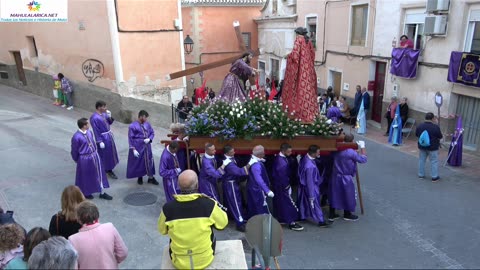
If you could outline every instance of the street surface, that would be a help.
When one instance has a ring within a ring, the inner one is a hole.
[[[433,184],[429,178],[421,180],[417,178],[417,158],[376,142],[366,139],[369,162],[359,166],[363,197],[366,213],[356,222],[337,220],[331,228],[321,229],[307,222],[301,223],[306,227],[302,233],[284,229],[283,256],[278,259],[282,269],[317,268],[480,268],[480,178],[464,175],[444,167],[440,168],[441,181]],[[70,111],[51,105],[53,101],[0,85],[0,205],[6,210],[15,210],[14,218],[28,230],[36,226],[48,227],[51,216],[60,209],[60,195],[65,186],[75,183],[75,165],[70,156],[70,138],[77,129],[76,120],[82,117],[89,118],[94,109],[93,103],[91,112],[75,109]],[[115,122],[112,127],[115,137],[121,163],[114,170],[120,179],[110,181],[111,187],[107,192],[114,197],[113,201],[100,200],[97,195],[93,201],[99,206],[101,222],[112,222],[120,232],[129,249],[128,257],[121,268],[156,268],[160,267],[162,250],[168,243],[168,237],[160,235],[156,227],[164,197],[162,185],[154,186],[146,183],[142,186],[137,185],[136,179],[127,180],[125,176],[128,147],[127,135],[128,125]],[[158,195],[155,205],[136,207],[125,204],[122,198],[135,191],[148,191]],[[155,127],[154,151],[156,171],[163,147],[158,143],[162,139],[166,139],[167,129]],[[235,230],[232,222],[226,230],[217,233],[217,239],[244,239],[243,234]],[[157,171],[157,180],[161,181]]]

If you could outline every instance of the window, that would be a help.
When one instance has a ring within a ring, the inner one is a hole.
[[[262,61],[258,61],[258,69],[260,74],[259,77],[259,84],[261,85],[265,85],[266,80],[265,75],[265,62]]]
[[[308,36],[312,42],[312,43],[315,49],[316,47],[316,43],[317,37],[316,39],[317,27],[317,17],[315,16],[311,16],[313,17],[306,17],[306,28],[308,32]]]
[[[275,59],[271,59],[271,80],[280,78],[279,77],[279,60]]]
[[[251,33],[249,32],[242,32],[242,37],[245,45],[247,49],[251,49]]]
[[[468,25],[464,51],[467,52],[475,53],[476,54],[480,54],[480,10],[472,10],[470,14]]]
[[[366,44],[367,31],[368,17],[368,4],[364,5],[358,5],[352,6],[351,29],[351,34],[350,45],[355,46],[365,46]]]
[[[424,30],[425,10],[420,10],[416,9],[414,10],[407,10],[406,12],[404,24],[403,34],[407,36],[413,42],[415,50],[421,50],[423,47],[424,38],[423,34]]]

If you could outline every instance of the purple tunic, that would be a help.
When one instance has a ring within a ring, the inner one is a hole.
[[[202,166],[199,177],[199,192],[204,194],[214,199],[219,203],[219,198],[217,190],[217,180],[221,178],[224,172],[221,168],[216,169],[216,162],[215,158],[210,159],[205,156],[202,159]]]
[[[259,161],[251,166],[249,172],[249,178],[246,185],[247,193],[247,213],[249,218],[261,214],[268,214],[269,212],[266,200],[266,195],[270,190],[268,187],[269,180],[268,176],[267,171],[263,163]]]
[[[310,159],[307,154],[300,160],[299,171],[300,184],[299,188],[298,201],[297,203],[299,207],[300,219],[305,219],[309,218],[318,223],[320,222],[324,222],[323,212],[320,206],[320,197],[319,186],[322,182],[322,177],[321,177],[315,162],[315,160]],[[312,200],[313,202],[313,209],[312,206]]]
[[[463,135],[462,118],[463,117],[459,116],[455,132],[452,138],[452,141],[449,149],[449,153],[448,164],[452,166],[461,166],[462,164],[463,139]]]
[[[219,95],[220,98],[228,102],[234,102],[237,98],[241,101],[246,101],[246,96],[243,85],[245,84],[242,82],[252,75],[252,70],[250,66],[242,59],[237,59],[232,65],[229,72],[224,79]]]
[[[332,179],[330,187],[330,192],[329,196],[330,206],[336,209],[342,209],[347,211],[354,212],[356,205],[356,193],[353,178],[357,170],[357,163],[367,163],[367,156],[358,153],[352,149],[347,149],[336,153],[334,160],[334,165],[332,175]]]
[[[107,179],[106,174],[97,151],[92,132],[88,129],[86,135],[78,131],[73,135],[71,142],[71,153],[72,159],[77,163],[76,172],[76,178],[75,185],[79,187],[82,192],[85,196],[91,195],[93,193],[101,192],[101,187],[100,183],[102,183],[104,188],[108,188],[109,184]]]
[[[341,112],[339,108],[335,106],[333,106],[329,108],[326,115],[328,119],[330,119],[334,122],[340,122],[340,120],[342,116]]]
[[[129,125],[128,139],[129,137],[129,149],[126,176],[128,178],[142,177],[146,175],[151,176],[155,176],[155,169],[151,143],[145,144],[144,140],[148,138],[153,141],[154,135],[154,131],[149,122],[141,123],[136,121]],[[139,154],[139,158],[135,157],[133,152],[134,148]]]
[[[178,163],[177,156],[172,155],[166,147],[163,152],[160,159],[159,173],[163,180],[163,184],[165,195],[167,202],[174,200],[173,195],[180,193],[178,185],[178,176],[176,168],[179,168]]]
[[[113,134],[110,129],[110,125],[114,122],[113,118],[109,118],[106,113],[101,114],[101,115],[96,112],[90,117],[90,122],[96,141],[98,149],[98,152],[101,158],[103,164],[104,170],[108,171],[114,169],[119,162],[119,160],[115,143]],[[105,145],[105,149],[101,149],[99,146],[102,141]]]
[[[291,190],[290,183],[292,175],[289,162],[287,157],[283,157],[279,155],[276,155],[273,165],[272,170],[272,185],[273,191],[275,195],[273,201],[274,213],[279,222],[289,224],[297,220],[299,215],[298,210],[292,199],[290,195]]]
[[[315,161],[321,177],[322,178],[319,191],[321,195],[328,195],[329,191],[328,187],[331,181],[331,177],[333,165],[333,157],[334,153],[331,153],[331,154],[323,156],[318,157]]]
[[[225,167],[225,173],[222,178],[222,185],[224,193],[224,203],[226,204],[228,213],[235,219],[237,226],[239,226],[246,222],[245,214],[242,203],[242,195],[240,191],[239,183],[242,179],[244,177],[248,175],[247,171],[243,166],[242,168],[238,167],[235,158],[233,158],[231,163]]]

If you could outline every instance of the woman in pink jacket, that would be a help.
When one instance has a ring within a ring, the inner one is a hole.
[[[124,261],[128,254],[128,250],[122,238],[112,223],[108,223],[102,224],[98,222],[99,216],[99,212],[97,206],[93,203],[89,201],[84,201],[77,206],[77,216],[78,220],[82,226],[78,233],[70,236],[69,240],[78,252],[78,269],[118,269],[121,262]]]

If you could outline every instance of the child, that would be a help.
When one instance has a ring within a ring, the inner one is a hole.
[[[61,83],[57,75],[53,75],[52,77],[54,81],[53,96],[54,94],[55,102],[52,104],[58,106],[63,104],[63,94],[61,88]]]

